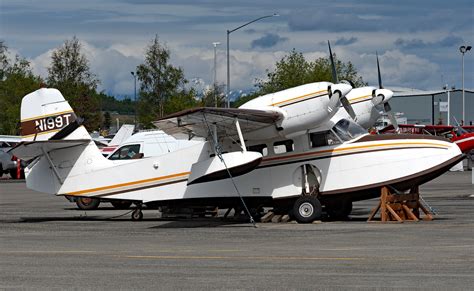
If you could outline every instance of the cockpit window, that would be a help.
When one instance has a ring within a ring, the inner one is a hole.
[[[135,144],[133,145],[126,145],[120,148],[113,153],[109,158],[111,160],[118,160],[133,159],[138,158],[139,153],[140,149],[140,145],[139,144]]]
[[[342,119],[334,125],[333,130],[342,140],[347,141],[351,140],[359,136],[367,133],[367,130],[366,130],[356,123],[346,119]]]

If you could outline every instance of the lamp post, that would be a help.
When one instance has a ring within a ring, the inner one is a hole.
[[[464,45],[459,48],[459,49],[462,55],[462,106],[463,104],[462,113],[462,122],[464,126],[465,120],[465,99],[464,80],[464,54],[468,51],[470,51],[472,47],[470,46],[464,46]]]
[[[214,73],[213,88],[215,103],[215,107],[218,107],[217,102],[217,80],[216,82],[217,74],[217,66],[216,55],[216,51],[217,45],[219,45],[222,43],[218,42],[213,42],[214,50]]]
[[[255,19],[244,24],[236,28],[231,30],[227,30],[227,90],[226,94],[227,104],[227,108],[230,108],[230,95],[229,97],[230,91],[230,63],[229,42],[229,35],[233,32],[248,25],[252,23],[260,20],[266,18],[279,16],[279,15],[275,13],[275,14],[263,16]]]
[[[132,71],[131,74],[134,78],[134,104],[135,102],[134,107],[134,122],[135,126],[137,125],[136,102],[137,101],[136,98],[136,84],[137,76],[136,72]]]

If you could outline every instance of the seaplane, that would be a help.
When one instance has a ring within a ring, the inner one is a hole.
[[[141,205],[146,204],[173,207],[202,205],[226,208],[243,206],[252,223],[254,210],[270,207],[289,213],[300,223],[308,223],[320,218],[324,208],[331,217],[349,215],[354,201],[378,197],[384,185],[400,191],[407,191],[440,175],[464,158],[458,147],[442,138],[432,136],[394,135],[372,135],[349,118],[333,118],[341,105],[348,112],[354,111],[346,97],[353,87],[345,83],[316,82],[257,97],[238,108],[193,108],[170,115],[154,122],[157,128],[176,138],[191,140],[198,138],[204,141],[155,156],[117,162],[104,158],[69,104],[57,89],[43,88],[24,96],[21,106],[21,124],[22,142],[11,150],[18,157],[31,161],[25,171],[27,187],[36,191],[58,195],[126,200],[132,201],[138,206],[132,213],[132,220],[141,220],[143,216]]]

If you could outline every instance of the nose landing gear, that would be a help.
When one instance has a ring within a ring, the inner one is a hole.
[[[141,204],[138,204],[136,209],[132,212],[131,217],[132,221],[141,221],[143,218],[143,214]]]

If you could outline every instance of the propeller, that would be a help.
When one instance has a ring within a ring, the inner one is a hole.
[[[328,39],[328,44],[331,64],[332,72],[332,77],[334,85],[328,87],[329,96],[331,97],[330,104],[335,106],[337,101],[340,101],[344,108],[353,120],[357,121],[357,117],[351,105],[346,96],[346,95],[353,87],[349,85],[344,83],[339,83],[339,81],[333,56],[329,40]],[[330,106],[329,110],[332,111],[332,108],[336,108],[335,107]],[[343,95],[343,91],[348,91],[346,92]],[[341,86],[341,90],[337,89]],[[347,90],[349,86],[351,89]]]
[[[394,128],[397,133],[399,132],[399,128],[398,123],[389,103],[388,104],[388,100],[393,96],[393,91],[389,90],[383,88],[379,61],[378,54],[376,51],[376,53],[378,76],[379,89],[373,90],[372,93],[372,101],[376,106],[382,104],[383,104],[383,110],[388,116],[391,123],[394,127]]]

